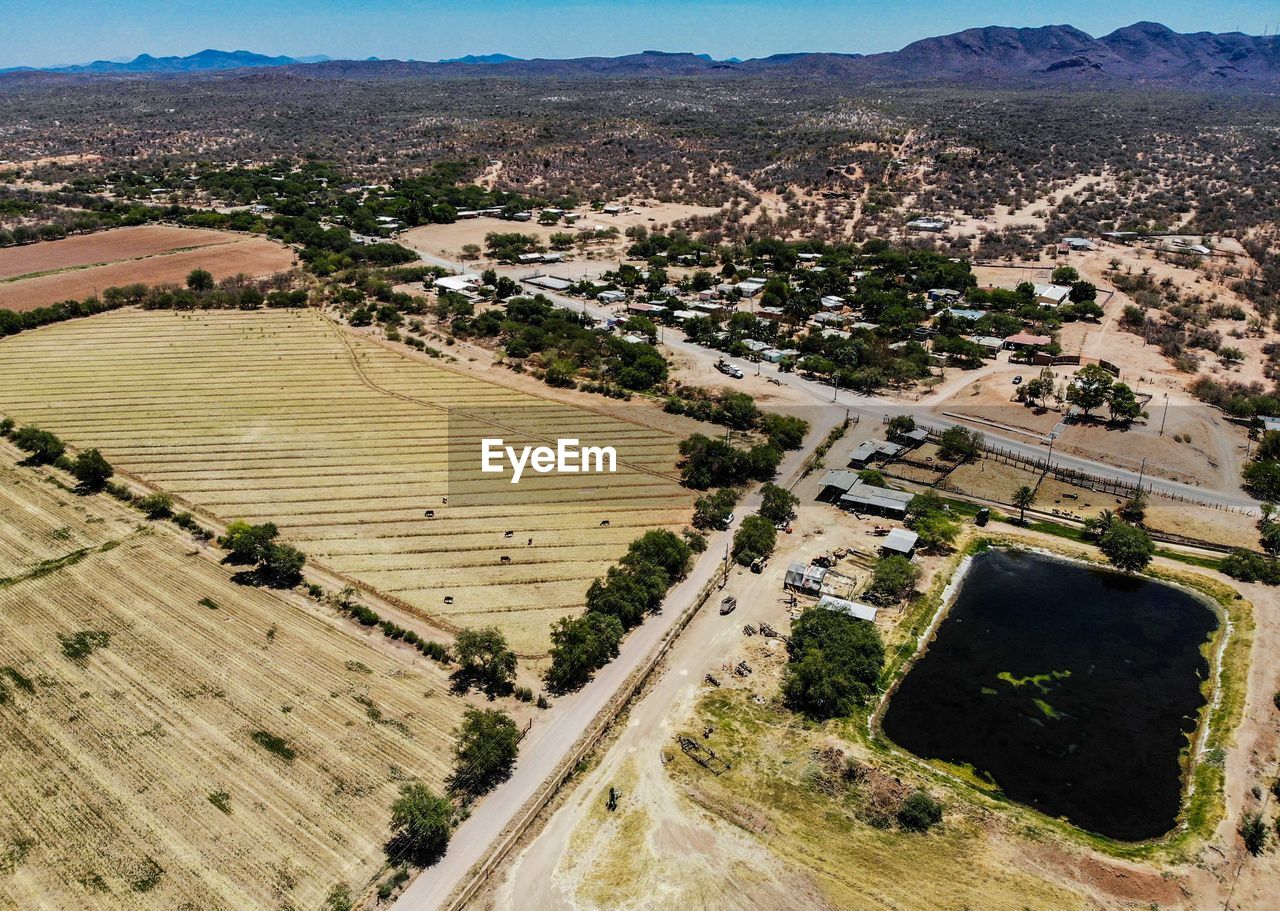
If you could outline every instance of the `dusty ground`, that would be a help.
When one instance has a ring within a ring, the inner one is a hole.
[[[517,222],[489,217],[461,220],[452,224],[430,225],[409,229],[396,237],[397,241],[422,252],[452,260],[461,259],[463,247],[472,243],[481,248],[481,258],[474,263],[482,267],[489,262],[485,254],[485,236],[490,233],[519,233],[538,237],[546,245],[553,233],[568,233],[576,236],[579,232],[597,227],[618,229],[619,237],[590,242],[584,253],[578,253],[576,247],[565,252],[565,256],[598,261],[592,266],[597,272],[600,268],[599,261],[618,260],[632,242],[623,235],[628,227],[641,225],[651,230],[660,230],[689,217],[715,213],[713,208],[684,204],[654,202],[630,206],[629,210],[616,215],[593,212],[588,206],[574,211],[582,216],[575,225],[542,226],[535,221]],[[557,274],[572,274],[572,264],[563,263],[546,266],[525,267],[526,271],[545,270]]]
[[[667,671],[622,723],[618,737],[537,837],[512,861],[508,875],[475,907],[504,911],[527,907],[560,911],[714,908],[789,909],[1041,909],[1222,908],[1240,868],[1232,909],[1268,910],[1280,876],[1275,851],[1260,859],[1246,859],[1234,832],[1239,813],[1233,808],[1211,844],[1185,862],[1159,866],[1111,858],[1017,820],[942,786],[947,811],[942,828],[925,837],[871,828],[850,810],[863,797],[850,795],[828,776],[820,750],[833,747],[878,765],[854,740],[798,722],[776,703],[776,685],[786,654],[781,642],[741,635],[740,625],[765,619],[781,630],[787,621],[786,605],[778,603],[781,571],[794,556],[811,555],[814,541],[859,541],[851,519],[805,499],[794,535],[784,540],[763,576],[735,573],[728,589],[739,597],[739,610],[728,619],[704,611],[670,657]],[[1259,617],[1247,714],[1224,758],[1231,806],[1259,802],[1247,793],[1256,781],[1267,784],[1276,767],[1277,715],[1270,703],[1280,659],[1280,599],[1273,590],[1245,587]],[[673,741],[684,733],[729,761],[732,767],[719,777],[692,763]],[[913,767],[889,763],[888,776],[915,784]],[[755,672],[745,679],[722,669],[745,658]],[[882,612],[878,623],[893,640],[894,612]],[[618,789],[619,807],[613,814],[604,807],[610,786]],[[1061,546],[1060,540],[1022,533],[1029,542]],[[722,680],[719,689],[700,683],[707,670]],[[930,578],[948,562],[926,557]],[[1167,570],[1186,571],[1179,563],[1163,563]]]
[[[191,270],[202,267],[219,280],[240,274],[260,277],[284,271],[298,264],[293,251],[264,237],[168,227],[119,228],[97,234],[6,249],[0,255],[0,308],[23,311],[70,299],[84,299],[109,287],[141,282],[145,284],[182,283]]]

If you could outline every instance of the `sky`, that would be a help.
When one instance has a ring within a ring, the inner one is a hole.
[[[503,52],[521,57],[611,56],[653,49],[745,58],[799,51],[870,53],[897,49],[917,39],[983,25],[1028,26],[1069,23],[1097,37],[1141,19],[1161,22],[1178,31],[1244,31],[1252,34],[1273,33],[1280,24],[1280,0],[1074,0],[1068,3],[997,0],[605,0],[186,0],[0,0],[0,67],[57,65],[133,57],[139,53],[186,55],[208,47],[295,56],[369,57],[433,60],[473,53]]]

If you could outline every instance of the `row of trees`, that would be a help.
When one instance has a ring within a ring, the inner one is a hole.
[[[685,575],[695,544],[667,530],[652,530],[636,539],[616,565],[610,568],[603,579],[596,579],[587,591],[587,610],[580,617],[564,617],[552,626],[551,664],[546,675],[547,686],[554,692],[566,692],[584,685],[594,672],[616,656],[624,631],[639,625],[648,614],[658,609],[668,588]]]

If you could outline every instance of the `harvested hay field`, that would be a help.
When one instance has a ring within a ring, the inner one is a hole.
[[[0,907],[100,909],[240,909],[318,908],[337,882],[359,892],[380,870],[391,805],[401,781],[417,777],[439,791],[449,770],[451,735],[464,708],[441,671],[421,658],[411,668],[289,596],[235,585],[227,568],[192,550],[169,528],[140,523],[129,509],[99,495],[82,499],[87,516],[72,525],[77,535],[108,530],[113,536],[77,559],[0,582],[0,775]],[[30,511],[5,510],[0,525],[42,535],[51,507],[37,481]]]
[[[70,299],[83,299],[106,288],[139,282],[147,284],[181,283],[192,269],[204,268],[220,279],[240,274],[259,277],[285,271],[295,264],[293,251],[267,238],[219,231],[168,226],[138,226],[0,250],[0,309],[23,311]]]
[[[324,565],[450,626],[500,625],[521,654],[545,653],[550,622],[582,608],[587,587],[646,529],[683,527],[691,517],[692,496],[676,481],[677,438],[605,413],[558,404],[423,363],[346,334],[313,312],[187,313],[130,310],[59,324],[0,341],[0,370],[13,379],[0,392],[0,412],[56,432],[73,445],[98,447],[114,463],[222,520],[274,521],[285,537]],[[487,500],[466,502],[480,487],[475,474],[448,470],[459,447],[475,447],[484,431],[513,443],[568,435],[618,448],[619,464],[607,483],[547,474]]]

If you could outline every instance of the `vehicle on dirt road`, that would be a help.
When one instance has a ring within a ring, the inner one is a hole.
[[[721,358],[716,362],[715,367],[721,373],[736,379],[742,379],[744,375],[743,371],[735,365]]]
[[[727,596],[721,602],[719,611],[721,615],[726,615],[731,613],[736,609],[737,603],[736,597],[732,596]]]

